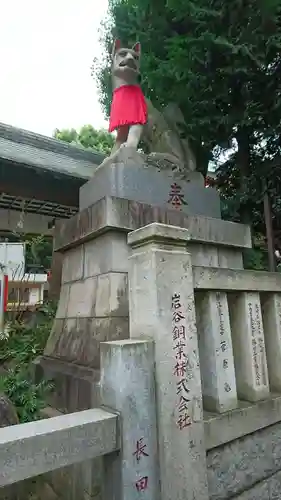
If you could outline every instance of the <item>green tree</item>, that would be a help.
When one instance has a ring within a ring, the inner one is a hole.
[[[281,93],[280,85],[281,63],[280,51],[281,43],[281,0],[235,0],[228,2],[221,0],[168,0],[161,2],[154,0],[109,0],[109,19],[104,23],[102,39],[104,47],[104,56],[102,60],[94,61],[93,72],[99,84],[101,101],[107,114],[111,97],[110,66],[110,52],[114,36],[118,36],[125,43],[132,43],[139,39],[142,44],[142,85],[147,96],[159,107],[171,101],[176,101],[184,114],[187,125],[186,133],[190,139],[201,171],[205,174],[210,160],[216,160],[223,150],[233,147],[237,149],[232,159],[235,163],[236,177],[237,212],[244,222],[250,222],[252,205],[262,198],[263,179],[272,177],[267,163],[280,155]],[[219,169],[229,173],[229,161]]]
[[[114,139],[112,135],[105,130],[98,130],[94,129],[91,125],[84,125],[78,132],[74,129],[61,129],[63,130],[56,129],[54,133],[55,138],[71,144],[79,145],[87,149],[92,149],[101,153],[108,155],[113,147]]]

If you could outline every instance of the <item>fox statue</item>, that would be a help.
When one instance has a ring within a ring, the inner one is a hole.
[[[116,130],[117,134],[116,141],[112,153],[125,146],[133,148],[137,150],[142,134],[144,125],[146,124],[148,113],[146,101],[138,81],[140,70],[141,44],[138,42],[131,48],[122,47],[121,41],[117,39],[114,43],[112,54],[112,72],[113,94],[110,116],[109,127],[110,132]]]

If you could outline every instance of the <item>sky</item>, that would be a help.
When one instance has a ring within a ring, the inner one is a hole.
[[[79,128],[86,124],[91,124],[96,128],[108,127],[98,101],[97,91],[90,69],[93,59],[101,50],[98,41],[98,27],[106,12],[107,0],[47,0],[43,3],[36,0],[2,0],[0,22],[0,122],[6,123],[51,137],[55,128]]]

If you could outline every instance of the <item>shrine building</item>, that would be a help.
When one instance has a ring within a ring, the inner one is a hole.
[[[102,154],[80,148],[58,140],[0,123],[0,239],[6,238],[12,233],[51,234],[55,220],[70,217],[78,211],[79,201],[79,189],[86,181],[90,179],[96,167],[101,163],[104,158]]]

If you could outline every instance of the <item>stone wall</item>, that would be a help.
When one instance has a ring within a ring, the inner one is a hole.
[[[210,500],[225,500],[231,498],[242,500],[276,500],[281,498],[281,422],[245,436],[207,452],[207,468],[209,492]]]

